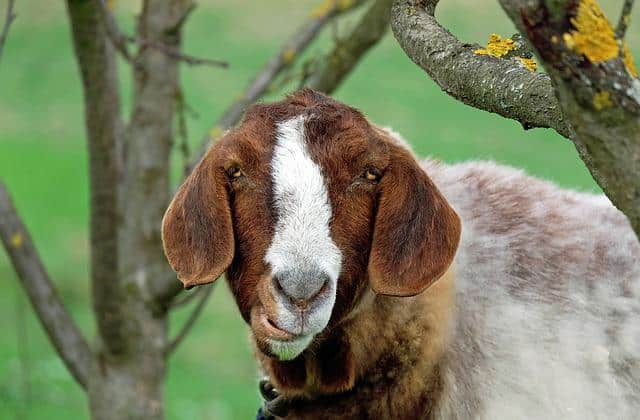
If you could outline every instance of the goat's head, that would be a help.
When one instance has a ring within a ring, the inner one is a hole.
[[[277,103],[256,105],[248,110],[241,125],[230,131],[213,146],[178,191],[163,220],[163,242],[169,262],[187,288],[211,282],[225,272],[243,318],[251,327],[258,349],[267,355],[283,360],[294,359],[307,348],[321,332],[329,330],[349,316],[368,288],[379,294],[405,296],[420,294],[446,271],[454,256],[460,236],[460,223],[458,217],[408,151],[385,132],[369,124],[360,112],[306,88]]]

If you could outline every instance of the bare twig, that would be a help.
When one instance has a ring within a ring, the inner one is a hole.
[[[172,309],[187,305],[202,294],[208,290],[208,287],[201,287],[187,293],[182,294],[174,299],[171,303],[171,307]]]
[[[407,55],[431,77],[446,93],[470,106],[497,114],[520,122],[525,129],[536,127],[547,127],[552,128],[565,137],[571,137],[572,131],[565,121],[549,77],[541,73],[533,73],[526,69],[516,60],[477,55],[473,52],[480,46],[461,43],[456,37],[438,23],[434,16],[438,0],[426,0],[419,2],[408,0],[396,0],[393,6],[391,24],[395,37]]]
[[[105,0],[94,0],[98,4],[98,8],[100,12],[101,20],[104,26],[106,32],[115,49],[119,52],[126,61],[131,61],[131,55],[128,48],[128,44],[135,41],[135,37],[128,35],[121,31],[112,13],[108,8]]]
[[[623,40],[625,36],[631,17],[631,12],[634,4],[634,0],[625,0],[623,6],[620,18],[617,25],[616,32],[616,38],[619,40]]]
[[[228,62],[220,60],[201,58],[181,53],[178,49],[169,46],[159,42],[153,42],[142,39],[139,43],[141,47],[146,47],[155,49],[162,52],[169,57],[175,60],[183,62],[191,66],[198,65],[205,65],[217,67],[228,68],[229,66]]]
[[[0,58],[2,57],[2,53],[4,48],[9,31],[11,25],[17,16],[14,11],[15,0],[8,0],[7,5],[4,25],[1,33],[0,34]]]
[[[260,98],[268,89],[280,72],[292,65],[297,57],[303,52],[332,18],[353,9],[363,3],[365,0],[354,0],[347,2],[343,2],[335,0],[325,0],[282,46],[278,53],[269,60],[247,87],[238,100],[233,103],[218,120],[211,130],[202,140],[200,148],[196,151],[191,160],[190,169],[200,160],[212,142],[224,132],[235,125],[241,118],[246,108]]]
[[[177,134],[180,140],[179,147],[183,162],[183,166],[185,169],[188,165],[190,154],[190,150],[188,142],[188,129],[186,119],[187,105],[181,88],[178,85],[175,96],[177,123],[178,123],[177,130]]]
[[[171,47],[160,42],[155,42],[144,39],[136,39],[136,37],[128,35],[121,31],[112,13],[107,7],[105,0],[94,0],[98,3],[101,16],[106,32],[115,48],[127,61],[131,61],[132,57],[129,51],[129,44],[137,42],[140,47],[145,48],[152,48],[162,52],[175,60],[184,62],[189,65],[205,65],[226,68],[230,65],[227,62],[220,60],[201,58],[181,53],[178,49]],[[173,26],[172,28],[168,28],[166,32],[172,32],[181,26],[191,11],[196,7],[192,3],[185,11]]]
[[[0,238],[10,258],[22,285],[48,337],[70,372],[76,380],[82,387],[86,389],[91,364],[93,363],[93,356],[87,343],[71,317],[64,307],[49,277],[33,244],[29,233],[18,215],[4,184],[0,183]]]
[[[191,330],[206,304],[214,289],[216,283],[202,287],[205,289],[201,294],[202,296],[183,326],[174,339],[170,341],[165,351],[165,355],[167,356],[174,352],[177,347]]]
[[[335,48],[322,60],[318,60],[320,64],[315,72],[309,76],[306,85],[326,93],[332,93],[343,80],[355,67],[370,48],[377,44],[387,32],[389,26],[390,10],[393,0],[374,0],[368,9],[347,35],[336,40]]]

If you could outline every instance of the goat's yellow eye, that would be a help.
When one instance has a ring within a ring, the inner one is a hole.
[[[243,174],[242,171],[239,166],[231,166],[227,171],[229,178],[233,180],[234,179],[240,178]]]
[[[372,168],[366,170],[365,174],[365,178],[370,181],[377,181],[379,180],[381,176],[380,172],[376,169]]]

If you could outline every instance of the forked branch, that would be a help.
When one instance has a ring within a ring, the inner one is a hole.
[[[571,137],[572,131],[565,121],[549,77],[543,74],[529,71],[515,59],[504,59],[473,53],[479,49],[479,45],[462,43],[436,20],[435,11],[439,0],[425,0],[421,2],[412,0],[396,0],[392,9],[391,27],[398,42],[410,59],[425,71],[446,93],[470,106],[497,114],[520,122],[525,129],[537,127],[552,128],[565,137]]]
[[[572,139],[582,159],[594,178],[615,206],[627,216],[636,234],[640,237],[640,82],[630,50],[621,38],[617,38],[615,30],[604,14],[596,0],[500,0],[501,4],[520,32],[528,38],[553,82],[563,115],[576,132]],[[622,36],[625,28],[619,28],[618,34]],[[627,2],[626,7],[630,10],[631,2]]]
[[[463,44],[437,22],[434,15],[438,0],[395,0],[392,15],[392,25],[396,38],[409,57],[432,77],[445,92],[471,106],[496,113],[520,122],[525,127],[550,127],[572,140],[585,165],[613,203],[627,216],[636,234],[640,235],[640,115],[640,81],[628,48],[621,38],[624,34],[632,1],[626,1],[617,35],[595,0],[499,0],[502,6],[522,34],[535,49],[548,75],[533,73],[519,66],[516,60],[478,54],[477,46]]]

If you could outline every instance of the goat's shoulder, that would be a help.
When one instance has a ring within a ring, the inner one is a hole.
[[[446,354],[447,365],[443,373],[445,388],[451,393],[444,397],[442,412],[445,418],[447,409],[457,412],[480,404],[486,416],[515,418],[552,415],[570,418],[586,417],[615,410],[629,414],[640,405],[637,396],[640,388],[640,246],[627,220],[604,196],[571,191],[527,175],[522,171],[488,162],[473,162],[451,165],[426,160],[424,168],[463,219],[463,236],[457,257],[456,332]],[[455,401],[466,401],[463,408]],[[506,398],[512,402],[507,406],[503,403]]]

